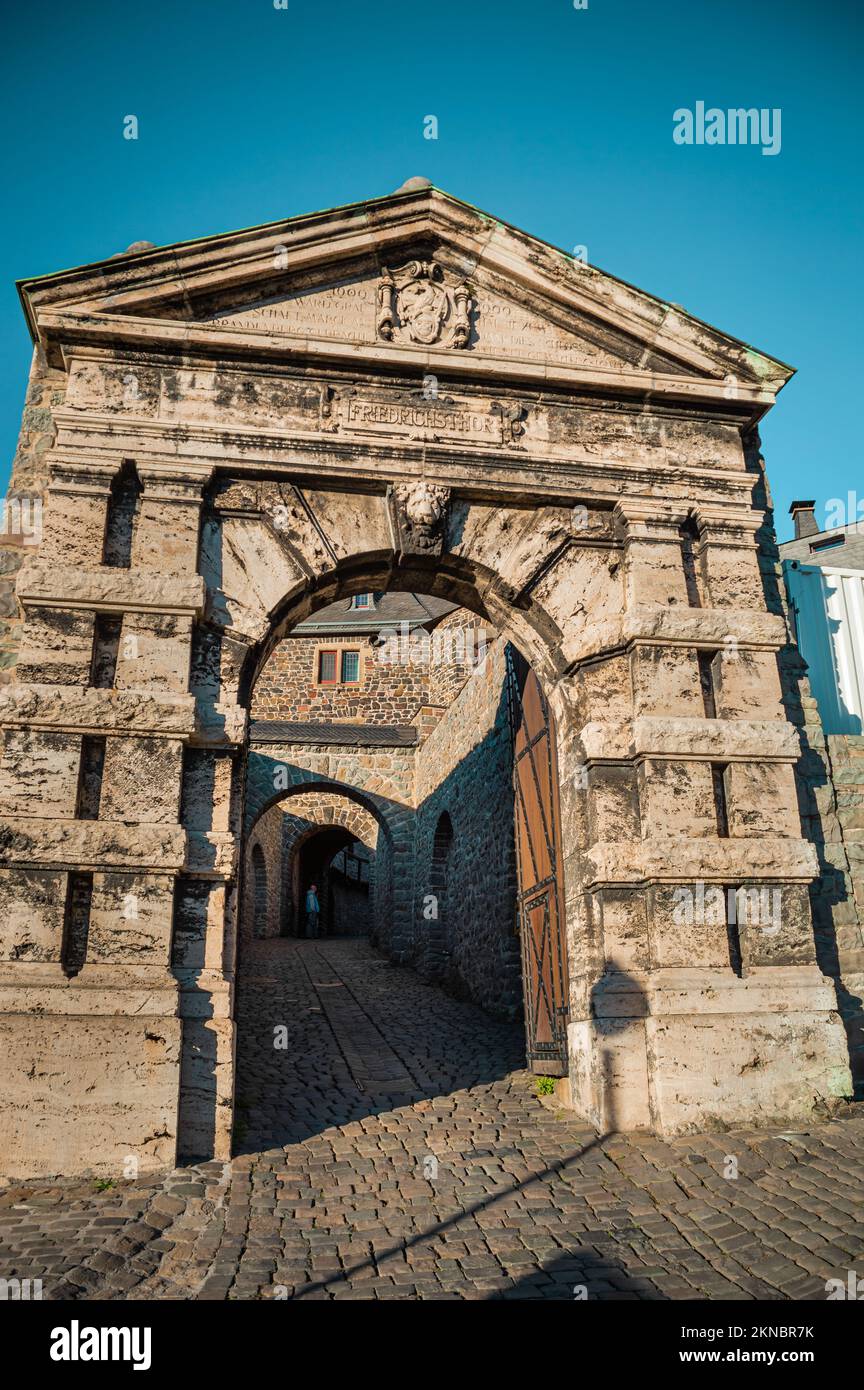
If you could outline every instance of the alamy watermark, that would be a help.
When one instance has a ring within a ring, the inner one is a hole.
[[[680,145],[759,145],[763,155],[777,156],[781,149],[781,108],[738,108],[725,110],[712,107],[706,108],[704,101],[697,101],[694,109],[678,107],[673,114],[673,141]]]
[[[43,506],[42,499],[38,497],[12,495],[0,500],[0,544],[5,537],[9,542],[22,546],[38,546],[42,539],[42,526]]]
[[[0,1301],[41,1301],[43,1296],[42,1279],[0,1277]]]
[[[828,1301],[864,1301],[864,1280],[860,1279],[855,1270],[849,1270],[845,1281],[838,1278],[826,1280],[825,1287]]]
[[[844,528],[864,521],[864,497],[859,498],[856,492],[850,490],[845,499],[829,497],[825,505],[825,530]]]
[[[759,928],[765,935],[776,935],[781,928],[782,891],[781,887],[726,887],[699,882],[676,888],[673,894],[673,923],[681,926],[704,925],[745,925]]]
[[[380,632],[376,658],[384,665],[421,666],[448,664],[459,664],[482,667],[487,654],[488,646],[485,629],[474,626],[454,626],[435,629],[432,633],[422,628],[411,631],[410,624],[403,620],[397,630]]]

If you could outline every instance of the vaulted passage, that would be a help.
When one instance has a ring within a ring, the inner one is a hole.
[[[359,1087],[407,1075],[365,1013],[368,1001],[340,984],[313,943],[363,937],[385,958],[398,959],[457,999],[468,1000],[522,1032],[521,1063],[543,1075],[566,1079],[568,981],[555,724],[537,677],[512,645],[467,609],[420,593],[376,590],[331,603],[291,629],[269,653],[252,691],[250,750],[247,765],[245,875],[238,966],[240,1059],[246,1055],[243,1032],[269,1036],[279,1024],[275,1016],[256,1017],[244,984],[248,972],[259,980],[262,960],[277,975],[302,963],[310,970],[325,1013]],[[262,908],[260,882],[266,872],[269,900]],[[248,1108],[242,1125],[256,1125],[259,1118]],[[257,945],[263,935],[272,939],[264,956]],[[309,942],[298,957],[291,942]],[[238,1088],[247,1091],[238,1061]],[[501,1057],[502,1076],[513,1059]],[[270,993],[255,995],[269,1008]]]

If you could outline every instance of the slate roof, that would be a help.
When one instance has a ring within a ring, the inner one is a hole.
[[[415,747],[419,741],[417,728],[409,725],[374,725],[318,722],[252,721],[249,740],[254,743],[272,743],[333,744],[345,746],[368,746]]]
[[[831,567],[864,570],[864,522],[853,521],[848,525],[810,533],[780,544],[778,548],[783,561],[797,561],[809,566]]]
[[[351,607],[351,598],[341,599],[323,608],[293,628],[291,635],[310,635],[335,632],[370,633],[396,628],[403,622],[407,622],[410,630],[425,626],[432,626],[447,614],[455,610],[458,605],[435,597],[403,591],[389,591],[374,594],[375,607],[358,609]]]

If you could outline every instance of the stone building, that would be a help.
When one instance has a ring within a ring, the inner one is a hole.
[[[180,1154],[230,1154],[239,924],[250,889],[247,836],[274,808],[367,845],[376,825],[374,930],[381,949],[506,1013],[523,997],[528,1066],[556,1078],[561,1099],[605,1129],[647,1126],[664,1133],[756,1122],[798,1123],[850,1093],[849,1053],[829,959],[835,907],[814,929],[810,898],[827,851],[800,792],[806,705],[789,633],[757,426],[792,372],[788,366],[415,178],[388,197],[165,248],[140,244],[104,261],[20,284],[35,350],[11,495],[39,519],[7,534],[2,566],[0,969],[2,1168],[17,1174],[159,1168]],[[333,603],[397,590],[465,608],[497,634],[482,667],[427,716],[410,703],[367,723],[362,757],[341,700],[317,695],[306,714],[332,730],[311,743],[281,729],[264,671],[285,637]]]
[[[858,1087],[864,1086],[864,522],[856,519],[860,508],[854,493],[847,499],[835,499],[831,511],[846,512],[842,523],[819,528],[812,499],[792,502],[795,536],[778,547],[790,617],[801,660],[796,671],[804,756],[798,765],[798,788],[807,831],[819,853],[820,873],[810,886],[818,956],[825,973],[835,979],[841,1012],[848,1031],[853,1077]]]

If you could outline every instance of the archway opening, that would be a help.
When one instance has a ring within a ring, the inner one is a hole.
[[[273,951],[295,952],[297,978],[330,1020],[354,1083],[364,1092],[365,1063],[351,1063],[353,1033],[371,1025],[382,1050],[398,1052],[415,1080],[432,1075],[418,1054],[439,1044],[398,1040],[388,1024],[398,1011],[379,999],[377,985],[395,977],[371,973],[374,963],[406,966],[433,992],[423,1007],[435,1015],[434,997],[477,1008],[501,1027],[499,1053],[478,1051],[489,1078],[514,1067],[514,1052],[535,1071],[556,1077],[566,1074],[567,975],[554,722],[541,683],[512,641],[492,625],[478,601],[468,608],[455,597],[392,587],[364,588],[354,574],[341,597],[326,604],[318,593],[304,596],[298,621],[283,619],[262,647],[251,693],[245,804],[247,831],[244,873],[250,873],[250,845],[270,818],[280,817],[281,829],[268,832],[280,847],[281,935],[249,969],[279,972],[290,968]],[[261,1026],[238,1011],[238,1089],[243,1087],[244,1028]],[[340,1031],[349,1012],[333,1008],[343,989],[360,1012],[343,1038]],[[318,907],[310,930],[308,915],[313,885]]]
[[[313,891],[318,904],[314,935],[319,939],[331,937],[362,937],[370,935],[370,888],[374,880],[375,852],[342,827],[330,826],[314,830],[296,846],[288,871],[291,877],[297,934],[308,938],[314,933],[308,920],[307,897]]]

